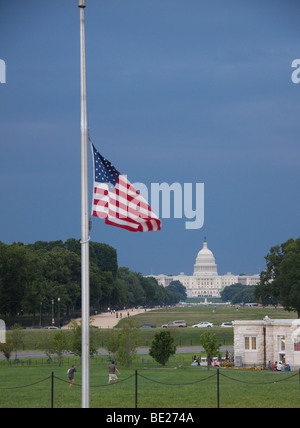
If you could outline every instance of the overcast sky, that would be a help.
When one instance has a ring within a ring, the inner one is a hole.
[[[292,82],[292,61],[300,56],[300,4],[295,0],[87,0],[86,23],[88,118],[91,137],[99,152],[133,183],[141,182],[150,188],[151,183],[205,183],[204,226],[197,230],[185,230],[185,219],[164,219],[161,232],[133,233],[106,225],[101,219],[94,219],[91,239],[96,242],[104,242],[117,249],[119,264],[144,274],[165,274],[193,273],[193,265],[205,237],[216,258],[219,273],[256,274],[265,267],[265,257],[272,246],[299,237],[300,85]],[[80,239],[80,88],[79,11],[76,0],[0,0],[0,58],[6,62],[6,84],[0,84],[0,183],[1,211],[0,241],[9,244],[16,240],[26,243],[73,238]],[[92,192],[92,158],[90,154],[90,204]]]

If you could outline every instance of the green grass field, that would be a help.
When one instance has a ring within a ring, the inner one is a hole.
[[[90,372],[90,408],[135,408],[135,370],[138,370],[138,408],[163,408],[168,409],[191,408],[217,408],[217,381],[216,370],[196,367],[191,367],[191,355],[185,354],[170,359],[167,369],[160,368],[155,362],[147,363],[142,362],[141,356],[137,357],[136,361],[130,369],[119,367],[121,374],[118,385],[107,385],[108,377],[108,362],[103,358],[91,361]],[[51,408],[51,373],[54,372],[54,408],[81,408],[81,368],[78,363],[74,386],[70,388],[67,377],[68,366],[64,364],[61,368],[56,365],[0,367],[0,408]],[[277,373],[262,371],[252,371],[228,369],[220,369],[220,407],[227,408],[300,408],[299,373]]]
[[[215,369],[207,369],[191,366],[193,354],[177,354],[169,360],[168,368],[163,369],[152,360],[148,363],[149,355],[137,356],[130,370],[119,366],[121,372],[120,381],[116,386],[107,386],[108,376],[108,366],[107,357],[97,357],[91,361],[90,372],[90,407],[95,408],[135,408],[135,370],[138,370],[138,408],[160,408],[169,409],[192,408],[217,408],[217,378]],[[0,408],[49,408],[51,404],[51,373],[54,372],[54,408],[81,408],[81,369],[79,360],[69,357],[64,360],[63,366],[59,367],[55,359],[53,364],[45,364],[46,359],[21,360],[21,364],[8,366],[2,361],[0,365]],[[265,371],[226,369],[220,369],[220,407],[229,408],[300,408],[300,381],[298,372],[272,373]],[[238,313],[235,307],[218,306],[213,314],[213,306],[197,306],[189,308],[178,308],[150,311],[134,317],[138,326],[144,323],[159,325],[177,319],[186,319],[189,328],[172,329],[177,346],[199,346],[200,335],[205,329],[192,329],[191,325],[203,321],[213,322],[218,327],[222,322],[240,319],[262,319],[266,314],[271,318],[296,318],[295,314],[280,309],[268,308],[239,308]],[[55,331],[43,330],[26,330],[24,334],[24,344],[21,350],[39,350],[39,342],[42,336],[55,334]],[[233,345],[233,329],[216,327],[209,330],[217,334],[220,345]],[[137,347],[150,346],[153,336],[159,329],[138,329]],[[69,389],[67,370],[75,361],[78,371],[75,378],[75,385]],[[104,329],[95,330],[98,348],[105,346],[108,331]]]
[[[216,326],[220,326],[223,322],[230,321],[248,319],[262,319],[267,315],[271,318],[297,318],[296,313],[294,312],[288,312],[283,309],[276,309],[272,307],[239,307],[237,311],[235,306],[216,305],[216,310],[214,305],[198,305],[200,306],[195,306],[180,308],[161,309],[145,312],[134,317],[138,325],[149,323],[156,325],[158,327],[170,321],[183,319],[186,320],[188,327],[203,321],[211,322]],[[123,320],[118,324],[121,325],[124,320]]]
[[[204,321],[212,322],[216,327],[210,330],[216,334],[220,344],[224,346],[233,346],[233,329],[219,327],[223,322],[244,319],[262,319],[267,315],[271,318],[296,318],[296,314],[292,312],[288,312],[281,309],[254,307],[240,307],[237,312],[235,307],[227,306],[217,306],[213,314],[214,306],[205,306],[201,305],[188,308],[176,308],[148,311],[134,317],[135,322],[137,326],[147,323],[153,324],[158,327],[170,321],[184,319],[190,327],[186,328],[171,329],[177,346],[199,346],[200,336],[204,329],[191,328],[192,325]],[[47,335],[49,338],[55,334],[55,331],[47,330],[24,330],[23,343],[18,351],[25,351],[40,350],[41,337]],[[149,347],[157,329],[138,329],[137,346],[142,347]],[[107,329],[97,329],[95,332],[96,345],[99,349],[105,347],[108,331]],[[122,320],[117,327],[121,327],[126,320]]]

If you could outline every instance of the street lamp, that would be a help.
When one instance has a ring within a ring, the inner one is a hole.
[[[54,326],[55,321],[54,320],[54,299],[52,299],[52,325]]]
[[[58,297],[58,328],[60,328],[60,301],[61,301],[60,297]]]
[[[42,302],[40,302],[40,328],[42,325]]]

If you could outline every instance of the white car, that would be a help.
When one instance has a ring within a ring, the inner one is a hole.
[[[213,327],[215,326],[211,323],[207,322],[201,322],[197,324],[192,326],[192,328],[200,328]]]
[[[222,329],[223,328],[233,327],[233,323],[231,322],[223,322],[221,325]]]
[[[45,327],[42,329],[53,330],[59,330],[59,328],[54,326],[47,326],[49,327]]]

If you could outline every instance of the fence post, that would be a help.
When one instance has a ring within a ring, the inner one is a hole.
[[[219,368],[217,368],[217,407],[219,410],[220,406],[220,390],[219,375]]]
[[[51,379],[51,409],[55,408],[54,407],[54,372],[52,372]]]
[[[139,371],[135,370],[135,407],[137,410],[138,406],[138,372]]]

